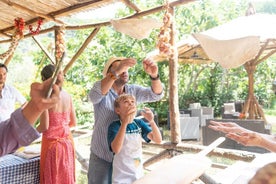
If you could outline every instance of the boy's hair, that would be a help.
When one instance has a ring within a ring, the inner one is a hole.
[[[135,97],[133,95],[129,94],[122,94],[115,100],[114,104],[114,108],[118,108],[119,107],[119,103],[124,100],[127,99],[131,98],[132,99],[136,101]]]

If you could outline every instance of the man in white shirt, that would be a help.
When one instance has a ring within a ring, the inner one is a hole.
[[[26,101],[25,97],[15,88],[13,86],[6,84],[6,81],[8,69],[7,69],[6,65],[0,63],[0,122],[10,118],[11,113],[15,110],[15,104],[18,103],[21,105],[23,105]]]

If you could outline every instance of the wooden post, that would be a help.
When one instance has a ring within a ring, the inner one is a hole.
[[[246,114],[248,113],[248,115],[247,119],[262,119],[267,123],[264,113],[258,102],[258,101],[254,95],[254,75],[256,68],[257,62],[254,60],[247,62],[244,66],[248,75],[248,95],[244,106],[243,113]]]
[[[15,48],[13,51],[8,57],[5,61],[4,63],[7,67],[13,57],[15,50]]]
[[[178,96],[178,53],[175,44],[175,24],[174,20],[172,20],[171,27],[171,37],[170,42],[173,49],[172,51],[173,51],[169,58],[169,93],[171,98],[169,100],[169,111],[170,119],[171,139],[171,143],[175,143],[176,144],[180,142],[181,142],[180,127],[179,109]],[[169,7],[169,12],[172,16],[173,18],[174,14],[174,9],[171,7]]]

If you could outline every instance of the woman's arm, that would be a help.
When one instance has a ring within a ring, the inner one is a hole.
[[[77,124],[77,120],[74,106],[72,102],[72,98],[70,101],[71,108],[70,117],[70,121],[69,126],[72,127],[76,126]]]
[[[40,118],[40,122],[38,126],[37,127],[37,131],[41,133],[47,130],[48,130],[49,126],[49,114],[48,110],[46,110],[41,114]]]

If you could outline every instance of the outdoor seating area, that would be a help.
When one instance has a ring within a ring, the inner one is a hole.
[[[230,102],[226,103],[225,102],[221,109],[221,115],[223,119],[236,119],[240,118],[240,114],[241,115],[244,104],[244,102],[238,101],[234,102]]]
[[[193,103],[191,104],[190,104],[188,109],[181,109],[179,110],[180,114],[180,126],[181,140],[190,140],[194,139],[199,141],[201,139],[201,135],[200,128],[206,124],[206,120],[214,118],[214,112],[212,107],[201,107],[201,103]],[[168,116],[167,125],[169,129],[170,127],[170,121],[169,114],[168,112]]]
[[[200,126],[199,121],[199,117],[195,117],[185,116],[180,115],[180,127],[181,139],[184,140],[195,139],[199,141],[200,139],[200,132],[199,128]]]
[[[200,105],[202,104],[198,103],[194,103],[189,105],[189,109],[191,112],[191,116],[194,117],[199,117],[200,125],[201,126],[205,126],[206,122],[207,118],[208,119],[214,118],[214,112],[212,107],[205,107]]]
[[[199,140],[201,139],[201,135],[200,128],[206,124],[206,120],[214,118],[214,114],[213,109],[212,107],[201,107],[201,104],[199,103],[192,103],[194,104],[190,104],[188,110],[180,110],[180,113],[184,111],[184,114],[180,114],[180,123],[181,133],[181,138],[182,140],[193,139]],[[191,112],[187,114],[186,115],[185,113],[186,112]]]

